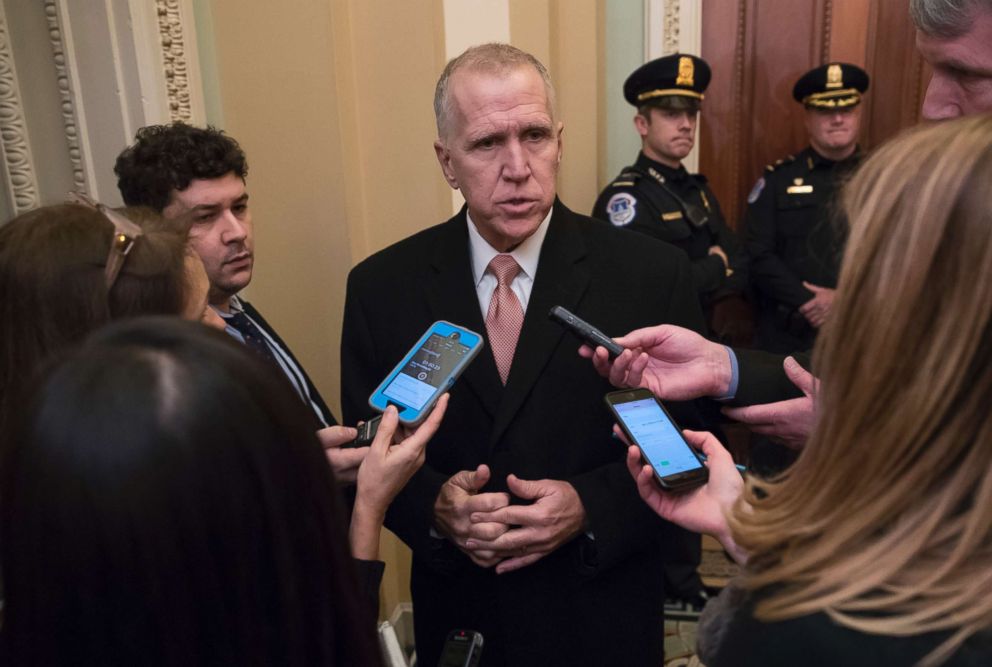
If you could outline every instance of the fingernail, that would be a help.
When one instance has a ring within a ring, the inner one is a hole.
[[[473,549],[477,547],[477,543],[473,540],[467,540],[465,544],[466,548]]]
[[[481,519],[481,515],[477,513],[474,513],[470,515],[470,520],[473,522],[477,522]]]

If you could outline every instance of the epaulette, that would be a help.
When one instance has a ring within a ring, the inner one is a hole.
[[[641,177],[640,173],[633,171],[624,171],[612,182],[610,183],[610,187],[629,187],[634,186]]]
[[[795,161],[795,156],[790,154],[784,158],[777,160],[772,164],[766,165],[765,170],[769,172],[773,172],[782,165],[786,165],[791,163]]]

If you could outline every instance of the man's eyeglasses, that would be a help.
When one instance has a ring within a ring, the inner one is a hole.
[[[138,237],[142,236],[143,232],[139,226],[116,211],[97,202],[80,192],[70,192],[67,198],[68,202],[83,205],[100,212],[114,227],[114,232],[105,265],[105,280],[108,291],[112,288],[116,281],[126,258],[132,249]]]

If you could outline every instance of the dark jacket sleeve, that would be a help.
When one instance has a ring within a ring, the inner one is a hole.
[[[802,393],[789,379],[783,368],[784,355],[754,350],[735,349],[734,350],[738,360],[739,381],[736,395],[732,402],[737,405],[751,405],[768,403],[800,397]],[[797,361],[806,369],[811,371],[809,354],[793,354]]]
[[[777,217],[775,180],[773,175],[766,175],[764,187],[753,202],[748,203],[745,225],[745,244],[749,262],[749,273],[756,290],[765,296],[777,302],[796,308],[813,298],[813,294],[802,285],[802,281],[786,264],[778,254],[777,247],[779,230]]]
[[[381,561],[371,561],[359,559],[354,559],[360,594],[366,599],[374,619],[378,619],[379,613],[379,595],[385,564]]]
[[[747,257],[742,244],[738,236],[728,225],[718,201],[713,193],[706,186],[705,190],[713,208],[713,215],[711,228],[715,234],[716,244],[722,248],[728,257],[729,267],[733,272],[725,281],[720,289],[720,293],[743,293],[746,289],[748,282],[748,264]]]

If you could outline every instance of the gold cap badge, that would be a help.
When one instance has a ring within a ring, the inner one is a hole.
[[[842,67],[838,64],[831,64],[827,70],[827,78],[826,89],[833,89],[842,87],[843,83]]]
[[[683,86],[692,87],[694,84],[694,65],[691,57],[681,56],[679,60],[678,73],[675,86]]]

